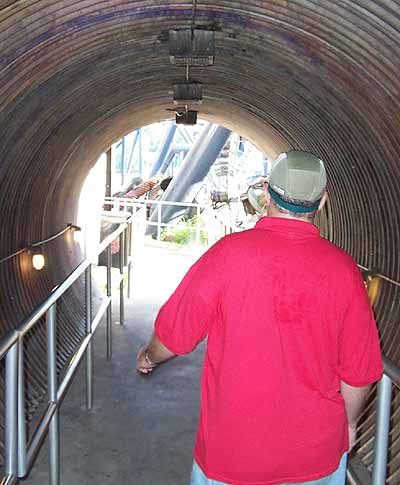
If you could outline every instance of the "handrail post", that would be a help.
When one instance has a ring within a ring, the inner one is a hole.
[[[120,325],[124,325],[124,283],[123,279],[124,271],[124,266],[125,244],[125,231],[123,231],[120,235],[119,241],[120,247],[119,253],[120,265],[120,278],[121,278],[119,291],[120,289]]]
[[[389,437],[390,425],[390,415],[392,388],[392,381],[387,375],[383,375],[382,379],[379,381],[377,391],[377,421],[374,448],[374,459],[373,466],[372,485],[385,485],[386,481]]]
[[[106,324],[106,330],[107,352],[107,358],[109,361],[112,357],[112,299],[107,309]],[[111,274],[112,260],[111,243],[107,248],[107,296],[110,297],[112,296],[112,287]]]
[[[18,404],[17,402],[18,413],[18,477],[23,478],[27,472],[27,463],[26,459],[27,449],[27,442],[26,415],[25,406],[26,402],[25,395],[25,380],[24,357],[24,347],[23,338],[20,336],[18,343]]]
[[[57,361],[56,320],[56,303],[54,303],[46,313],[47,335],[47,367],[48,389],[48,397],[50,402],[57,403]],[[50,477],[49,481],[50,485],[59,485],[60,481],[60,458],[59,435],[59,411],[58,405],[51,419],[49,427],[49,469]]]
[[[86,406],[88,410],[91,410],[93,406],[93,344],[91,340],[87,346],[86,353]],[[92,302],[91,279],[91,264],[85,269],[85,296],[86,318],[86,333],[87,335],[91,333],[92,321]]]
[[[200,243],[200,207],[201,206],[197,205],[196,212],[196,243],[199,247]]]
[[[130,221],[128,225],[127,231],[128,241],[127,247],[128,261],[128,298],[131,298],[131,278],[132,268],[133,246],[132,242],[133,232],[133,221]]]
[[[4,468],[6,474],[12,476],[16,477],[18,472],[17,467],[17,449],[18,443],[17,422],[18,376],[18,343],[15,343],[10,349],[6,355],[5,374],[5,428],[4,432],[5,450],[5,455],[4,459],[5,463]]]
[[[144,201],[142,214],[141,215],[142,219],[140,220],[141,228],[140,226],[141,234],[142,235],[143,233],[143,240],[144,240],[148,225],[147,214],[148,209],[146,200]]]
[[[159,202],[157,209],[157,240],[159,241],[161,238],[161,212],[162,206]]]

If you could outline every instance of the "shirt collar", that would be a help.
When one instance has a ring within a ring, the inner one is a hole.
[[[313,224],[306,222],[294,219],[281,218],[277,217],[270,217],[266,216],[259,219],[255,226],[256,229],[275,230],[284,233],[293,233],[305,236],[306,235],[319,237],[320,233],[319,228]]]

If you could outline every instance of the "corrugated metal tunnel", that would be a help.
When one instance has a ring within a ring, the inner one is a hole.
[[[88,172],[102,152],[123,135],[146,124],[171,117],[173,83],[185,80],[185,69],[169,63],[168,30],[195,27],[215,32],[215,61],[213,66],[193,67],[190,71],[191,80],[203,84],[203,100],[198,116],[235,130],[252,141],[270,157],[288,148],[311,150],[326,161],[330,179],[330,203],[322,225],[327,236],[352,254],[361,266],[375,270],[395,282],[400,280],[399,248],[400,240],[399,182],[400,170],[400,114],[398,63],[400,51],[400,1],[336,0],[321,2],[316,0],[228,1],[107,1],[27,0],[2,2],[0,9],[0,121],[1,131],[0,194],[0,259],[36,240],[43,239],[75,221],[80,190]],[[54,241],[47,250],[53,263],[36,275],[27,270],[23,258],[15,258],[1,265],[0,327],[2,335],[18,324],[60,279],[69,273],[79,259],[65,236]],[[399,287],[384,279],[376,307],[384,352],[399,365]],[[80,294],[70,293],[61,311],[64,355],[61,367],[82,333],[83,311],[80,304]],[[40,378],[32,395],[40,394]]]

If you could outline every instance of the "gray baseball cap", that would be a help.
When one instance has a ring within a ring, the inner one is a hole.
[[[299,212],[311,212],[317,208],[326,188],[327,179],[324,164],[318,157],[310,153],[302,151],[290,151],[285,153],[280,154],[277,159],[273,162],[271,170],[268,177],[269,191],[274,201],[280,205],[292,211]],[[311,207],[306,207],[290,204],[281,199],[282,197],[302,202],[315,202]]]

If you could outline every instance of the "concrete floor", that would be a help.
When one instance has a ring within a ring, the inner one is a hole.
[[[151,376],[142,377],[134,369],[136,351],[149,339],[156,311],[176,286],[185,272],[198,256],[156,247],[146,247],[135,262],[133,294],[131,300],[127,301],[125,326],[118,325],[118,297],[114,303],[114,352],[112,361],[108,362],[105,357],[105,338],[104,323],[99,327],[95,340],[95,408],[89,412],[85,409],[84,395],[85,389],[83,376],[84,365],[79,371],[62,406],[61,415],[61,485],[95,485],[111,483],[139,485],[188,485],[192,461],[192,452],[197,422],[199,402],[199,381],[203,349],[199,348],[191,355],[175,359],[161,366]],[[31,485],[43,485],[48,483],[47,445],[44,445],[30,476],[22,482]]]

